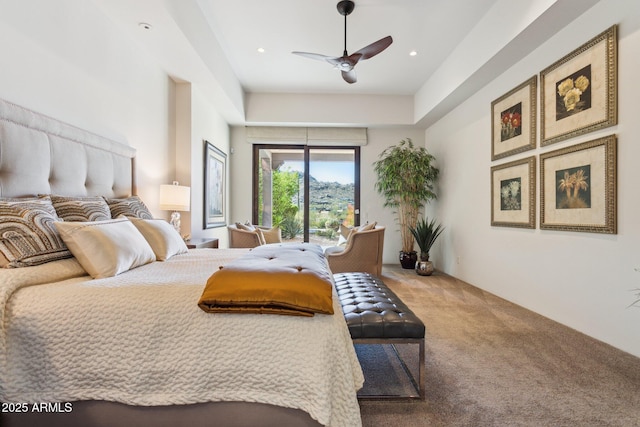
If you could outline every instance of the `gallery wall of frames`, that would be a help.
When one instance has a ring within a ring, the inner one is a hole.
[[[553,150],[553,144],[613,126],[617,124],[617,26],[614,25],[577,48],[491,103],[491,160],[496,163],[491,167],[491,226],[536,228],[536,195],[539,191],[540,214],[539,223],[540,229],[617,234],[617,203],[616,186],[617,166],[616,135],[612,134]],[[537,150],[538,154],[509,161],[508,157]],[[540,147],[536,147],[539,121]]]

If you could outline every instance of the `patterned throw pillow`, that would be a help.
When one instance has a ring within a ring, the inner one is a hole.
[[[51,200],[58,216],[65,221],[79,222],[94,221],[98,221],[111,219],[111,213],[109,207],[104,199],[100,196],[92,197],[68,197],[51,195]]]
[[[118,218],[118,216],[123,215],[128,217],[132,217],[144,219],[154,219],[148,208],[138,196],[131,196],[131,197],[120,199],[105,199],[110,209],[112,218]]]
[[[38,265],[48,262],[71,257],[71,253],[67,248],[54,225],[59,219],[49,196],[39,198],[17,199],[0,199],[0,250],[8,262],[6,266],[12,268]]]

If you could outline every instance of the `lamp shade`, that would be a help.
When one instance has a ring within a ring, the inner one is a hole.
[[[175,181],[173,185],[160,185],[159,204],[160,210],[183,211],[190,211],[190,187],[177,185],[179,184]]]

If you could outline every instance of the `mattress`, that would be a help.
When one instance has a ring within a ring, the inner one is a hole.
[[[206,402],[227,401],[256,402],[303,410],[324,426],[356,426],[361,424],[356,392],[363,384],[362,372],[334,289],[334,314],[305,317],[256,314],[213,314],[202,311],[197,304],[208,277],[221,266],[244,253],[245,249],[195,249],[164,262],[154,262],[111,278],[92,280],[72,258],[39,266],[2,271],[0,287],[0,400],[6,402],[71,402],[81,400],[102,400],[142,406],[178,405]]]

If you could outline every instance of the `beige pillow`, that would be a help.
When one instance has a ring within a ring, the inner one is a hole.
[[[66,245],[82,266],[94,279],[114,276],[133,268],[155,261],[156,257],[152,249],[138,229],[127,219],[113,219],[104,221],[82,222],[56,222],[55,224]]]
[[[367,223],[363,225],[359,226],[357,230],[358,232],[371,230],[374,229],[377,223],[376,221],[375,221],[371,223]]]
[[[184,241],[172,225],[162,219],[154,219],[150,220],[134,218],[129,218],[133,224],[144,237],[151,247],[158,261],[165,261],[175,255],[188,252],[188,249]]]
[[[281,229],[278,227],[274,227],[270,229],[261,229],[261,232],[264,240],[264,244],[280,243],[282,242],[281,233]]]
[[[255,231],[255,227],[253,225],[249,224],[243,224],[239,222],[236,222],[235,224],[237,228],[242,230],[249,231]]]
[[[345,224],[340,224],[339,231],[340,236],[341,236],[346,239],[352,231],[353,227],[344,225]]]
[[[374,229],[377,223],[378,222],[374,222],[361,225],[362,226],[352,228],[347,238],[346,243],[348,245],[352,238],[354,234],[365,231],[368,231]]]
[[[244,224],[237,222],[235,224],[238,229],[250,232],[257,234],[260,244],[263,245],[265,244],[265,237],[263,233],[263,230],[251,224],[247,223],[248,224]]]

